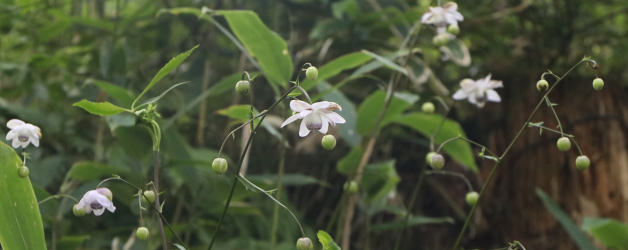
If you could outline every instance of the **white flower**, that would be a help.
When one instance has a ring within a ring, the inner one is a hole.
[[[112,192],[107,188],[97,188],[99,189],[89,191],[82,197],[77,206],[77,209],[85,211],[85,213],[89,214],[93,211],[94,215],[99,216],[103,214],[106,209],[113,213],[116,209],[112,202]]]
[[[495,80],[491,80],[491,76],[489,73],[485,78],[477,80],[468,79],[464,79],[460,82],[461,88],[453,94],[453,99],[458,100],[466,99],[470,102],[481,108],[485,105],[486,101],[498,102],[502,101],[499,95],[494,89],[503,87],[502,81]]]
[[[6,141],[12,140],[12,145],[15,149],[20,147],[25,148],[31,143],[36,147],[40,146],[39,145],[39,140],[42,136],[40,128],[32,124],[24,122],[18,119],[12,119],[7,122],[7,126],[10,130],[6,136]]]
[[[299,136],[304,137],[308,135],[312,131],[320,131],[323,135],[327,133],[329,125],[333,126],[337,123],[341,124],[345,123],[345,119],[333,111],[339,110],[340,112],[341,108],[337,103],[325,101],[313,103],[311,105],[305,102],[298,100],[292,100],[290,103],[290,108],[296,113],[284,121],[281,125],[281,128],[299,119],[303,119],[300,124]]]
[[[422,15],[421,22],[426,24],[430,24],[434,25],[438,27],[445,27],[448,25],[453,25],[457,26],[458,21],[463,21],[464,17],[457,10],[457,4],[453,2],[449,2],[442,6],[444,7],[439,6],[433,7],[429,7],[429,10]]]

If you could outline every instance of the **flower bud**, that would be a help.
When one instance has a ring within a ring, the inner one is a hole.
[[[439,34],[435,36],[434,35],[433,41],[434,45],[439,46],[444,46],[449,41],[449,37],[447,34],[443,33],[444,34]]]
[[[441,154],[436,153],[430,157],[430,166],[435,169],[438,170],[442,169],[445,163],[445,159],[444,158]]]
[[[247,95],[250,89],[250,85],[249,81],[243,80],[237,82],[235,88],[237,93],[241,94],[242,95]]]
[[[142,197],[145,202],[149,203],[153,203],[155,200],[155,192],[151,190],[147,190],[143,192],[143,197]]]
[[[433,113],[435,110],[435,105],[431,102],[426,102],[422,104],[421,108],[422,112],[429,113]]]
[[[316,80],[318,76],[318,69],[316,67],[312,66],[311,66],[306,69],[306,78],[310,80]]]
[[[429,152],[426,156],[426,164],[431,165],[431,157],[437,153],[434,152]]]
[[[597,90],[601,90],[604,86],[604,82],[601,78],[597,77],[599,78],[595,78],[592,83],[594,89]]]
[[[297,250],[312,250],[313,248],[313,244],[310,238],[306,237],[303,237],[298,239],[296,244],[297,248]]]
[[[579,170],[584,170],[588,169],[590,165],[590,161],[588,157],[585,155],[581,155],[576,158],[576,168]]]
[[[452,24],[447,27],[447,32],[451,34],[456,35],[460,32],[460,29],[458,25],[456,24]]]
[[[538,91],[544,91],[548,89],[549,87],[549,85],[547,81],[543,79],[542,79],[538,81],[537,80],[536,87]]]
[[[30,172],[28,168],[29,167],[23,166],[21,166],[18,170],[18,175],[23,178],[27,177],[29,176],[29,172]]]
[[[75,204],[72,209],[73,214],[78,217],[81,217],[86,215],[86,214],[85,210],[78,207],[78,204]]]
[[[226,160],[226,159],[219,157],[217,158],[215,158],[212,163],[212,170],[217,173],[220,174],[224,174],[228,168],[228,164]]]
[[[349,181],[345,182],[344,186],[344,190],[349,194],[354,194],[358,192],[358,185],[356,181],[350,180],[352,181]]]
[[[468,205],[472,206],[476,204],[479,198],[479,194],[477,192],[473,191],[467,193],[465,198]]]
[[[571,148],[571,143],[568,137],[562,137],[558,139],[556,143],[557,147],[559,150],[564,152],[570,150]]]
[[[327,150],[331,150],[335,148],[336,144],[336,138],[332,135],[326,135],[322,137],[321,143],[322,147]]]
[[[135,234],[138,239],[143,240],[147,240],[149,235],[149,230],[145,227],[138,227]]]

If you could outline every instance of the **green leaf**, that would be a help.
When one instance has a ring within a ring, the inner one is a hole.
[[[146,94],[154,85],[179,66],[198,46],[198,44],[189,50],[178,55],[173,58],[160,69],[149,83],[139,95],[135,99],[132,106]]]
[[[588,232],[594,236],[598,241],[602,243],[609,248],[620,249],[628,249],[628,225],[620,222],[616,220],[608,218],[601,218],[585,217],[582,225],[582,229]]]
[[[80,101],[73,104],[73,106],[79,107],[92,114],[100,116],[110,116],[118,114],[129,110],[115,105],[108,102],[92,102],[84,99]]]
[[[372,131],[378,117],[384,106],[386,94],[384,91],[376,91],[364,100],[358,109],[356,127],[358,134],[365,136]],[[396,97],[392,97],[391,103],[383,117],[378,129],[383,127],[398,116],[409,107],[414,104],[406,100]]]
[[[541,200],[545,206],[560,223],[581,250],[593,250],[597,249],[595,246],[583,231],[579,229],[575,223],[560,207],[557,203],[544,192],[540,188],[536,188],[536,194]]]
[[[389,68],[399,72],[405,75],[408,75],[407,69],[404,68],[385,57],[381,56],[369,51],[365,50],[361,51],[376,60],[380,62]]]
[[[216,11],[216,13],[224,16],[236,37],[240,40],[249,53],[256,58],[267,79],[274,85],[282,86],[286,86],[292,74],[293,66],[286,42],[277,34],[271,31],[262,21],[255,12],[251,11],[231,10]]]
[[[320,230],[319,230],[317,234],[318,239],[320,243],[321,243],[323,247],[322,249],[325,250],[341,250],[341,248],[335,243],[333,239],[326,231]]]
[[[451,39],[446,45],[441,47],[441,50],[455,63],[462,66],[469,66],[471,62],[471,57],[468,48],[460,41],[456,39]]]
[[[362,52],[354,52],[349,54],[344,55],[333,60],[320,67],[318,76],[316,80],[306,80],[300,84],[304,89],[309,90],[317,84],[337,75],[343,71],[357,67],[373,59],[372,57]]]
[[[283,186],[293,186],[316,185],[320,185],[327,186],[328,184],[320,180],[319,180],[312,176],[301,174],[285,174],[282,179]],[[246,175],[252,181],[263,183],[267,185],[272,185],[278,181],[278,176],[275,174],[264,174],[260,175]]]
[[[221,115],[226,116],[239,122],[240,123],[246,122],[246,121],[250,120],[249,115],[250,109],[250,105],[233,105],[226,108],[217,111],[217,113]]]
[[[367,197],[366,198],[368,203],[374,203],[385,197],[390,192],[396,188],[400,180],[400,178],[395,169],[395,160],[389,160],[389,161],[373,164],[368,164],[365,168],[363,179],[361,186],[366,192]]]
[[[70,179],[84,182],[97,180],[103,177],[110,177],[114,174],[119,175],[123,174],[120,170],[110,166],[95,162],[83,161],[85,162],[79,162],[74,164],[66,175],[65,179],[70,180]]]
[[[355,146],[354,146],[349,153],[339,160],[337,164],[337,170],[341,173],[348,175],[352,173],[357,169],[359,162],[364,150],[360,144],[359,144]]]
[[[187,81],[185,82],[177,83],[166,90],[159,95],[150,99],[147,101],[138,106],[137,107],[137,108],[154,103],[158,101],[162,98],[169,92],[174,89],[180,86],[191,82]]]
[[[46,249],[46,244],[44,236],[44,231],[38,203],[29,178],[23,178],[18,176],[17,169],[23,165],[20,158],[13,149],[0,141],[0,194],[3,196],[0,200],[0,244],[3,249],[28,249],[37,250]]]
[[[88,79],[87,82],[93,84],[97,86],[111,97],[122,106],[127,106],[127,107],[131,105],[135,97],[130,91],[126,89],[105,81],[93,79]]]
[[[406,126],[415,130],[427,137],[431,136],[436,130],[441,123],[443,117],[436,114],[429,114],[416,112],[398,116],[391,120],[392,122]],[[474,171],[477,171],[477,167],[472,149],[470,144],[463,140],[456,140],[445,145],[443,149],[449,156],[459,163],[469,168]],[[434,139],[436,143],[441,143],[448,139],[458,136],[466,137],[464,132],[459,124],[455,120],[446,119],[438,133]]]

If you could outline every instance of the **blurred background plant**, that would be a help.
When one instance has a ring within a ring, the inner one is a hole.
[[[574,168],[575,153],[558,155],[553,145],[558,136],[528,131],[505,162],[475,218],[464,245],[481,248],[502,247],[517,239],[529,249],[574,249],[586,234],[571,234],[576,223],[593,236],[611,227],[611,232],[626,232],[624,223],[628,221],[628,125],[626,56],[628,52],[628,4],[624,1],[460,1],[457,8],[464,16],[458,41],[443,52],[432,44],[433,30],[422,26],[408,66],[400,69],[384,65],[399,56],[399,44],[428,7],[437,3],[428,1],[368,0],[272,0],[244,1],[138,0],[30,1],[2,0],[0,7],[0,124],[14,117],[40,126],[44,135],[39,148],[31,150],[30,175],[38,200],[60,192],[79,197],[102,179],[117,174],[140,186],[151,181],[151,138],[143,128],[131,127],[123,116],[98,118],[70,105],[84,98],[128,106],[159,68],[172,57],[199,44],[198,49],[164,82],[192,82],[172,91],[159,105],[163,135],[161,151],[164,213],[189,248],[205,249],[209,244],[230,187],[230,178],[213,173],[210,167],[225,134],[248,118],[248,98],[237,95],[232,89],[244,70],[260,73],[260,67],[225,34],[238,33],[228,16],[202,14],[202,6],[214,10],[244,9],[254,11],[265,25],[285,40],[292,70],[269,77],[269,68],[252,82],[253,105],[261,110],[275,101],[284,75],[293,80],[304,63],[322,66],[337,58],[337,63],[321,69],[320,82],[302,83],[317,97],[340,103],[348,123],[337,127],[338,144],[332,152],[321,149],[319,134],[300,140],[292,130],[281,132],[271,129],[285,118],[278,113],[268,118],[268,130],[258,134],[245,165],[250,180],[267,189],[277,188],[281,166],[283,187],[275,191],[280,200],[299,215],[311,239],[320,228],[328,231],[339,242],[345,198],[343,186],[357,165],[363,145],[384,100],[385,80],[405,69],[386,122],[377,139],[360,191],[351,237],[352,249],[390,249],[407,212],[412,214],[402,249],[448,249],[464,220],[466,184],[455,177],[430,177],[418,193],[418,202],[410,212],[405,209],[430,144],[421,121],[420,104],[437,96],[451,96],[461,78],[481,78],[492,71],[494,79],[503,80],[502,102],[478,109],[466,103],[456,103],[447,117],[458,121],[465,135],[501,153],[540,96],[533,85],[547,68],[562,73],[586,54],[596,59],[606,82],[605,90],[593,93],[588,69],[578,69],[553,95],[565,127],[574,133],[592,161],[592,169],[582,173]],[[134,240],[138,212],[135,191],[118,183],[110,183],[118,211],[98,217],[73,217],[71,200],[57,199],[41,205],[48,249],[121,249],[133,242],[131,249],[155,249],[160,243],[155,224],[145,225],[152,230],[149,242]],[[219,232],[216,249],[293,249],[299,234],[296,224],[265,197],[239,185],[223,229]],[[477,189],[488,172],[490,162],[474,159],[470,149],[445,166],[466,175]],[[236,159],[246,136],[238,136],[223,149],[230,159]],[[575,223],[564,223],[549,204],[547,198],[555,200]],[[628,245],[598,238],[596,245],[622,248]],[[102,88],[111,85],[120,87],[117,98],[110,97]],[[554,121],[551,111],[538,114],[538,120]],[[153,93],[164,92],[170,84],[157,85]],[[544,196],[535,191],[536,186],[548,193]],[[617,221],[586,217],[611,217]],[[0,129],[2,139],[8,130]]]

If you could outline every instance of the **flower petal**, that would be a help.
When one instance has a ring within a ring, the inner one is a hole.
[[[462,89],[457,90],[454,94],[453,97],[454,100],[460,100],[464,99],[468,97],[467,93]]]
[[[491,89],[486,91],[487,99],[489,101],[496,102],[500,102],[501,100],[500,96],[499,95],[495,90]]]
[[[319,131],[320,133],[325,134],[327,133],[329,126],[330,121],[328,119],[325,115],[321,115],[322,125],[321,129]]]
[[[93,210],[93,212],[95,216],[99,216],[103,214],[105,209],[104,207],[100,209],[97,209]]]
[[[29,141],[36,147],[39,147],[39,139],[36,137],[30,137]]]
[[[6,138],[7,141],[17,139],[18,133],[13,130],[11,130],[7,133]]]
[[[282,128],[287,125],[297,120],[303,118],[300,115],[300,113],[296,113],[298,114],[295,114],[286,119],[280,126],[280,128]]]
[[[311,107],[311,105],[303,101],[299,100],[292,100],[290,103],[290,107],[293,111],[298,112],[300,112],[304,110],[312,108]]]
[[[310,132],[310,131],[306,126],[306,124],[304,120],[302,121],[301,122],[299,132],[299,136],[302,137],[303,137],[307,136]]]
[[[12,119],[7,122],[7,127],[10,129],[15,129],[17,127],[21,126],[25,124],[26,123],[18,119]]]
[[[331,102],[325,101],[320,101],[322,102],[317,102],[312,104],[312,108],[313,110],[326,109],[330,107],[331,106]]]
[[[338,114],[334,112],[328,112],[324,114],[325,117],[335,124],[335,123],[342,124],[346,122],[344,118]]]
[[[20,141],[16,138],[15,137],[12,141],[12,147],[17,149],[17,147],[18,149],[21,145]]]

